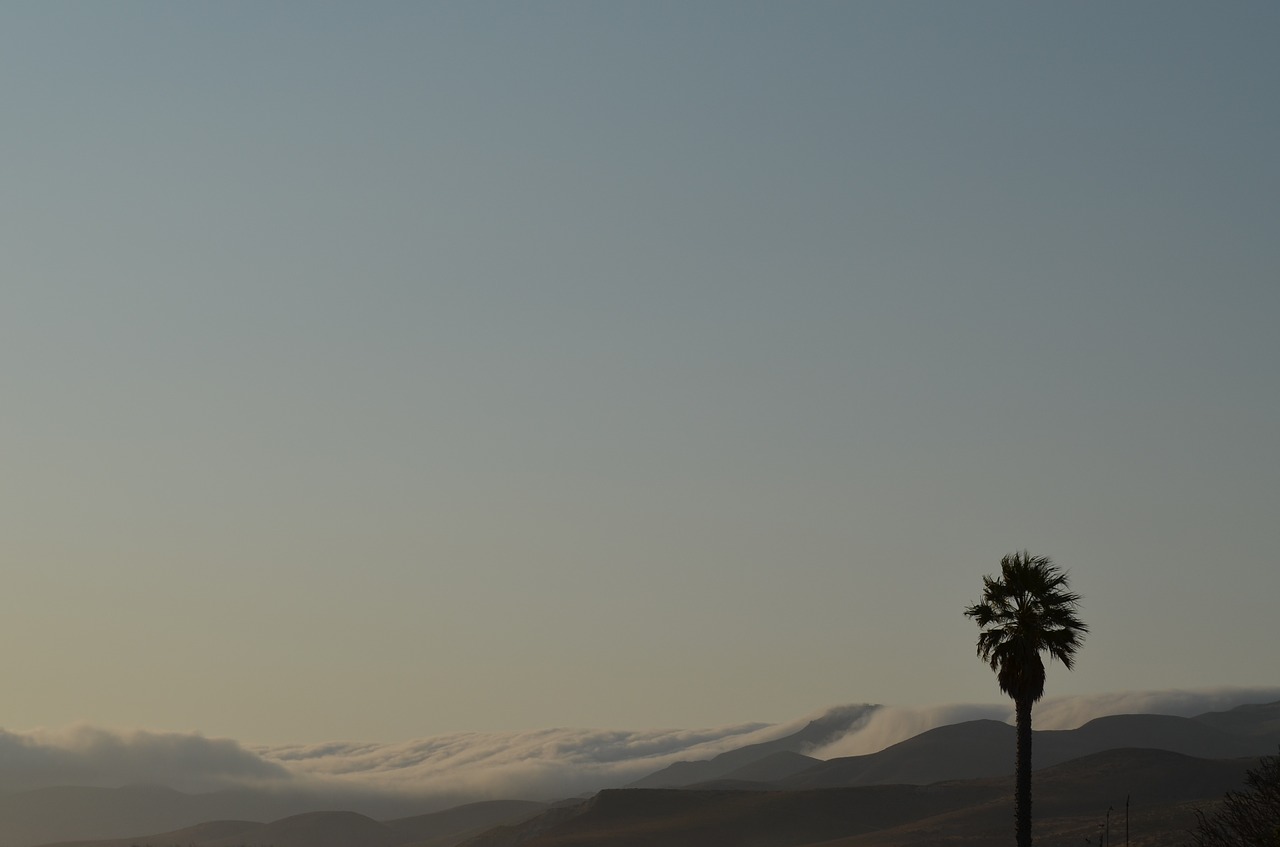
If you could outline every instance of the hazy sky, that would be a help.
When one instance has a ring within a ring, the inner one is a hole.
[[[962,613],[1003,554],[1024,547],[1069,568],[1092,630],[1074,673],[1050,668],[1049,694],[1277,683],[1274,631],[1280,537],[1280,4],[1260,3],[677,3],[24,3],[0,7],[0,445],[2,725],[12,729],[72,723],[171,728],[277,743],[557,726],[699,726],[781,720],[841,702],[997,701],[995,677],[973,657],[976,628]]]

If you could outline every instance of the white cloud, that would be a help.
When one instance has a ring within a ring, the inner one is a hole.
[[[704,760],[726,751],[792,734],[818,714],[783,724],[739,724],[702,729],[612,730],[559,728],[516,732],[454,733],[390,744],[343,742],[246,748],[231,739],[211,739],[197,734],[147,731],[122,732],[81,725],[60,731],[0,732],[0,788],[17,789],[53,785],[113,786],[142,783],[161,784],[187,791],[205,791],[243,785],[344,796],[473,799],[496,797],[551,799],[623,785],[680,760]],[[1125,692],[1048,699],[1037,706],[1034,723],[1041,729],[1073,728],[1101,715],[1140,712],[1189,715],[1230,708],[1243,703],[1280,701],[1280,688],[1241,688],[1216,690]],[[870,753],[940,725],[981,718],[1011,720],[1009,703],[855,707],[859,718],[845,736],[810,754],[822,758]]]
[[[558,797],[626,783],[679,760],[707,759],[730,749],[776,738],[800,728],[802,721],[788,725],[744,724],[697,730],[656,730],[626,731],[564,728],[504,733],[458,733],[399,743],[379,745],[337,743],[258,748],[264,758],[289,768],[294,774],[327,782],[340,779],[402,791],[454,791],[465,787],[466,792],[486,796]]]
[[[112,786],[128,784],[158,784],[191,791],[213,790],[234,785],[269,783],[288,779],[291,773],[281,765],[266,760],[229,739],[210,739],[198,734],[148,731],[114,731],[86,725],[77,725],[61,730],[38,730],[21,734],[0,730],[0,786],[12,789],[54,785]]]

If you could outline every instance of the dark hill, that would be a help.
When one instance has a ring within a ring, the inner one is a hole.
[[[833,759],[772,784],[787,789],[797,789],[895,783],[922,784],[948,780],[1003,776],[1013,771],[1015,747],[1015,728],[1000,722],[984,719],[936,728],[873,754]],[[1275,751],[1267,738],[1230,734],[1194,719],[1160,715],[1121,715],[1099,718],[1075,730],[1034,731],[1033,760],[1037,770],[1104,750],[1118,748],[1152,748],[1200,758],[1220,759],[1264,755]]]
[[[129,786],[117,788],[62,786],[0,794],[0,845],[11,847],[46,843],[128,838],[143,833],[167,833],[210,821],[271,821],[320,809],[352,809],[377,819],[396,817],[424,809],[422,801],[409,797],[356,794],[321,794],[305,791],[234,789],[209,793],[190,794],[159,786]]]
[[[452,845],[463,839],[500,825],[519,823],[548,809],[548,804],[528,801],[512,800],[500,800],[472,803],[439,812],[387,821],[385,825],[412,843],[416,847],[436,847],[440,845]]]
[[[624,789],[604,792],[575,808],[490,833],[465,843],[467,847],[649,847],[701,847],[705,845],[748,845],[755,847],[923,847],[927,845],[977,845],[1011,840],[1011,776],[927,785],[886,785],[801,791],[717,791]],[[1046,847],[1078,847],[1085,836],[1094,837],[1108,807],[1122,809],[1127,795],[1132,797],[1133,846],[1175,843],[1194,822],[1194,806],[1213,803],[1225,791],[1239,786],[1252,760],[1207,761],[1154,750],[1112,750],[1043,770],[1036,776],[1037,844]],[[1113,811],[1112,823],[1118,828],[1120,819]]]
[[[897,783],[924,784],[951,779],[967,779],[1011,773],[1015,739],[1013,727],[998,721],[980,720],[939,727],[872,754],[833,759],[802,770],[779,764],[799,761],[773,758],[780,753],[796,753],[815,747],[814,740],[837,738],[870,712],[849,716],[830,713],[798,733],[779,740],[727,752],[707,761],[677,763],[626,786],[630,788],[686,787],[752,787],[740,783],[759,782],[754,788],[796,789]],[[1269,754],[1280,744],[1280,703],[1185,718],[1165,715],[1120,715],[1098,718],[1074,730],[1036,731],[1034,743],[1036,767],[1044,767],[1106,749],[1130,747],[1162,749],[1202,758],[1231,758]]]
[[[1099,827],[1106,822],[1107,808],[1111,808],[1112,841],[1124,842],[1125,804],[1129,800],[1130,847],[1159,847],[1186,842],[1186,832],[1195,825],[1195,809],[1211,807],[1225,792],[1240,787],[1246,769],[1257,763],[1255,759],[1207,761],[1158,750],[1109,750],[1038,771],[1034,782],[1035,804],[1034,838],[1038,847],[1079,847],[1087,839],[1099,844]],[[860,834],[826,842],[822,847],[961,847],[973,844],[1011,840],[1012,777],[960,783],[1003,790],[1000,797],[930,818],[917,820],[870,834]],[[943,785],[930,788],[948,789]]]
[[[355,847],[447,847],[496,825],[510,824],[497,832],[528,840],[531,832],[548,831],[582,812],[578,800],[513,826],[540,806],[518,802],[478,803],[428,815],[401,816],[424,807],[408,798],[337,797],[296,792],[240,790],[191,795],[161,787],[134,786],[121,788],[51,788],[0,795],[0,844],[12,847],[53,842],[85,842],[88,838],[101,839],[95,847],[129,847],[136,844],[229,847],[252,844],[291,845],[324,843],[325,835],[345,833]],[[970,787],[976,792],[987,778],[998,782],[1013,770],[1014,729],[996,721],[978,721],[938,728],[871,755],[816,762],[790,747],[809,749],[841,735],[872,712],[875,707],[853,707],[829,712],[786,738],[725,753],[710,762],[684,763],[672,770],[707,768],[717,775],[699,787],[768,794],[898,783],[897,789],[926,785],[931,792],[944,780],[977,779]],[[1071,731],[1037,731],[1035,739],[1036,780],[1049,780],[1055,765],[1119,746],[1158,748],[1213,758],[1273,755],[1280,741],[1280,702],[1209,713],[1190,719],[1153,715],[1104,717]],[[932,825],[974,829],[975,823],[944,822],[945,817],[988,814],[1007,823],[1007,803],[997,803],[988,813],[976,796],[968,807],[931,815]],[[1124,778],[1132,784],[1111,787],[1133,797],[1135,824],[1141,815],[1139,799],[1157,777],[1130,772]],[[352,808],[364,814],[324,818],[305,815],[286,822],[288,816],[323,808]],[[1091,783],[1101,785],[1114,774],[1104,769],[1095,773]],[[1051,796],[1037,791],[1037,810],[1043,811]],[[910,822],[901,824],[903,843],[910,843]],[[731,791],[699,791],[704,796],[721,796]],[[1158,829],[1152,816],[1147,828]],[[1099,803],[1101,795],[1084,795]]]
[[[524,825],[465,842],[466,847],[567,847],[578,844],[602,847],[703,847],[707,845],[752,845],[756,847],[778,847],[823,841],[853,833],[869,833],[890,824],[902,823],[949,808],[962,801],[959,797],[945,797],[911,786],[877,786],[857,789],[835,789],[800,792],[701,791],[670,789],[623,789],[604,791],[552,826],[541,828],[538,818]]]
[[[1280,746],[1280,701],[1267,704],[1244,705],[1222,712],[1211,712],[1197,716],[1194,720],[1222,731],[1237,735],[1259,738],[1269,743],[1272,748]]]
[[[464,805],[439,812],[397,819],[381,823],[355,812],[312,812],[291,816],[266,824],[248,821],[217,821],[157,834],[105,840],[64,842],[46,847],[236,847],[398,847],[452,847],[462,840],[503,824],[523,821],[548,808],[547,804],[524,801],[488,801]]]
[[[354,812],[311,812],[289,817],[266,824],[242,821],[215,821],[164,833],[126,838],[95,841],[65,842],[55,847],[178,847],[310,847],[394,847],[407,841],[406,836],[395,832],[388,826]]]
[[[1036,740],[1046,753],[1045,764],[1077,757],[1086,753],[1121,747],[1137,747],[1167,750],[1201,758],[1228,758],[1262,754],[1268,751],[1254,739],[1225,732],[1194,719],[1163,715],[1115,715],[1095,719],[1074,730],[1038,732]]]
[[[875,753],[865,755],[832,759],[779,782],[779,786],[789,789],[806,789],[891,783],[925,784],[947,780],[1003,775],[1012,771],[1015,746],[1015,732],[1013,727],[995,720],[977,720],[935,728]]]
[[[194,795],[156,786],[132,786],[120,788],[53,787],[0,795],[0,843],[14,845],[99,838],[121,838],[139,833],[174,831],[203,821],[234,820],[270,820],[301,810],[273,797],[246,798],[230,793]]]
[[[822,763],[822,760],[789,751],[781,751],[749,763],[724,775],[721,780],[770,783],[783,779],[809,769]]]
[[[405,838],[386,825],[354,812],[329,811],[305,813],[293,816],[227,837],[202,843],[207,847],[309,847],[393,847],[404,842]]]
[[[211,821],[173,831],[146,836],[138,836],[127,838],[69,842],[62,842],[45,847],[131,847],[131,845],[190,845],[237,836],[243,833],[263,827],[261,822],[228,820],[229,821]]]
[[[630,784],[627,788],[656,788],[679,787],[725,778],[742,767],[780,752],[804,753],[821,747],[841,737],[866,720],[880,706],[867,704],[834,707],[798,731],[782,738],[738,748],[721,754],[709,760],[677,762]]]

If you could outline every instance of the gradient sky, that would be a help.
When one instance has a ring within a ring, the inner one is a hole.
[[[0,8],[0,336],[2,725],[14,729],[77,722],[190,730],[262,742],[411,738],[438,732],[556,726],[689,726],[783,720],[839,702],[998,701],[995,677],[973,657],[976,628],[962,614],[1003,554],[1024,547],[1069,569],[1092,631],[1073,674],[1051,667],[1048,694],[1275,683],[1280,534],[1280,7],[1274,3],[114,3],[13,3]]]

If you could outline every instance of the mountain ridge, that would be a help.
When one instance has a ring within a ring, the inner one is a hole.
[[[743,791],[672,789],[614,789],[603,791],[569,811],[493,831],[461,843],[460,847],[563,847],[589,844],[593,847],[700,847],[705,844],[750,844],[756,847],[905,847],[983,843],[1007,835],[1013,776],[944,782],[927,785],[881,785],[789,791]],[[1037,778],[1045,799],[1038,801],[1037,843],[1045,847],[1076,847],[1084,836],[1095,836],[1097,820],[1110,807],[1122,804],[1138,784],[1147,792],[1136,794],[1141,831],[1132,847],[1165,843],[1194,824],[1193,803],[1212,804],[1225,791],[1238,788],[1253,760],[1206,760],[1167,751],[1128,748],[1098,753],[1038,771]]]
[[[549,805],[532,801],[491,801],[409,814],[367,815],[351,809],[316,808],[320,795],[255,793],[244,789],[193,796],[157,785],[122,788],[51,788],[0,796],[0,843],[16,847],[56,843],[64,847],[123,847],[174,844],[222,847],[256,844],[290,847],[291,839],[301,847],[315,847],[316,838],[297,835],[324,819],[356,841],[342,847],[449,847],[494,827],[555,826],[579,801]],[[696,787],[725,794],[792,793],[896,784],[928,786],[951,782],[1007,779],[1013,767],[1014,728],[999,721],[971,721],[934,728],[872,754],[819,761],[785,748],[827,740],[839,725],[852,726],[876,707],[860,706],[826,720],[814,719],[799,731],[770,742],[745,746],[710,759],[720,772]],[[1159,715],[1118,715],[1095,719],[1074,730],[1037,730],[1035,737],[1036,772],[1108,749],[1179,747],[1171,752],[1210,761],[1273,754],[1280,745],[1280,701],[1187,718]],[[727,806],[758,801],[722,799]]]
[[[950,780],[1000,776],[1012,771],[1016,741],[1014,727],[988,718],[935,727],[873,753],[830,759],[782,777],[764,776],[756,788],[799,789],[897,783],[922,784]],[[1071,730],[1034,730],[1033,747],[1037,767],[1044,767],[1107,749],[1133,747],[1164,749],[1198,758],[1215,759],[1265,755],[1280,747],[1280,702],[1250,706],[1188,718],[1168,715],[1140,714],[1101,716]],[[732,768],[724,766],[724,754],[700,763],[677,763],[629,784],[628,788],[708,786],[750,780],[748,767],[771,753]],[[735,765],[756,751],[754,745],[736,750]]]
[[[629,788],[653,788],[674,787],[723,778],[737,770],[776,753],[802,753],[817,749],[841,737],[868,719],[881,706],[873,704],[858,704],[848,706],[836,707],[811,720],[800,730],[777,739],[744,746],[720,754],[708,760],[696,761],[679,761],[625,786]]]

